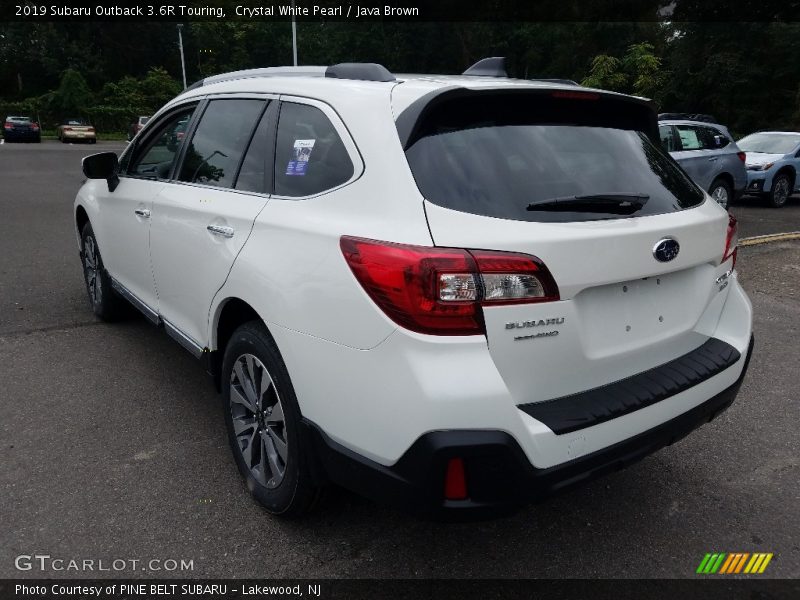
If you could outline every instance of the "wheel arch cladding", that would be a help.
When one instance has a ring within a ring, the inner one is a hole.
[[[796,173],[795,168],[791,165],[785,165],[780,168],[774,176],[773,181],[781,175],[788,175],[790,179],[790,188],[792,188],[796,182]]]
[[[75,212],[75,219],[78,235],[79,236],[81,235],[84,227],[89,221],[88,214],[83,206],[78,205]]]
[[[249,304],[239,298],[233,297],[225,300],[221,303],[212,331],[214,335],[212,342],[214,350],[211,354],[211,359],[208,366],[218,390],[221,390],[221,372],[223,356],[228,342],[236,329],[247,322],[256,321],[262,324],[270,337],[272,337],[258,312]]]

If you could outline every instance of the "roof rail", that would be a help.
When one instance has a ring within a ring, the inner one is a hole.
[[[489,57],[479,61],[464,71],[462,75],[467,76],[499,77],[504,78],[508,77],[506,69],[506,57]]]
[[[332,78],[382,82],[386,82],[397,81],[392,73],[382,65],[375,63],[340,63],[329,67],[325,71],[325,77]]]
[[[384,82],[395,81],[395,77],[384,66],[374,63],[343,63],[327,67],[321,66],[289,66],[258,68],[236,71],[212,76],[199,80],[190,86],[187,91],[215,83],[240,79],[268,77],[323,77],[372,81],[380,81]]]

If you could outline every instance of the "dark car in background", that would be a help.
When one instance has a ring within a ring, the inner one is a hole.
[[[41,132],[39,124],[30,117],[24,116],[7,116],[4,122],[3,129],[3,138],[6,142],[19,141],[29,141],[38,143],[41,142]]]
[[[683,119],[677,118],[681,113],[666,113],[659,116],[659,131],[663,146],[694,181],[705,190],[723,207],[727,208],[731,201],[739,198],[744,192],[747,182],[747,172],[745,166],[746,155],[737,145],[726,127],[714,122],[710,115],[688,114]]]

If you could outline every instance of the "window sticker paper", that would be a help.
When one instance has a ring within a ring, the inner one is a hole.
[[[310,140],[295,140],[293,148],[293,159],[288,163],[285,175],[290,176],[303,176],[306,174],[309,160],[316,140],[312,139]]]

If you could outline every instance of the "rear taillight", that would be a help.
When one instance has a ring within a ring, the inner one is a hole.
[[[741,151],[739,152],[737,152],[737,156],[743,163],[746,162],[746,153]]]
[[[481,306],[554,301],[560,299],[557,287],[545,265],[535,256],[505,252],[412,246],[343,236],[339,242],[345,258],[360,284],[386,315],[401,326],[416,332],[439,335],[473,335],[485,333]]]
[[[12,123],[8,122],[5,122],[4,125],[4,129],[12,129],[13,127]]]
[[[64,126],[63,131],[72,131],[72,127],[65,127]]]
[[[93,132],[95,132],[95,128],[93,127],[89,127],[87,130],[89,132],[95,133]]]
[[[729,258],[733,259],[731,267],[732,270],[735,266],[737,256],[738,236],[738,227],[737,220],[733,216],[729,214],[729,220],[728,224],[725,249],[722,261],[722,263],[726,262]]]
[[[32,123],[31,126],[33,130],[39,130],[39,126],[38,123]]]

